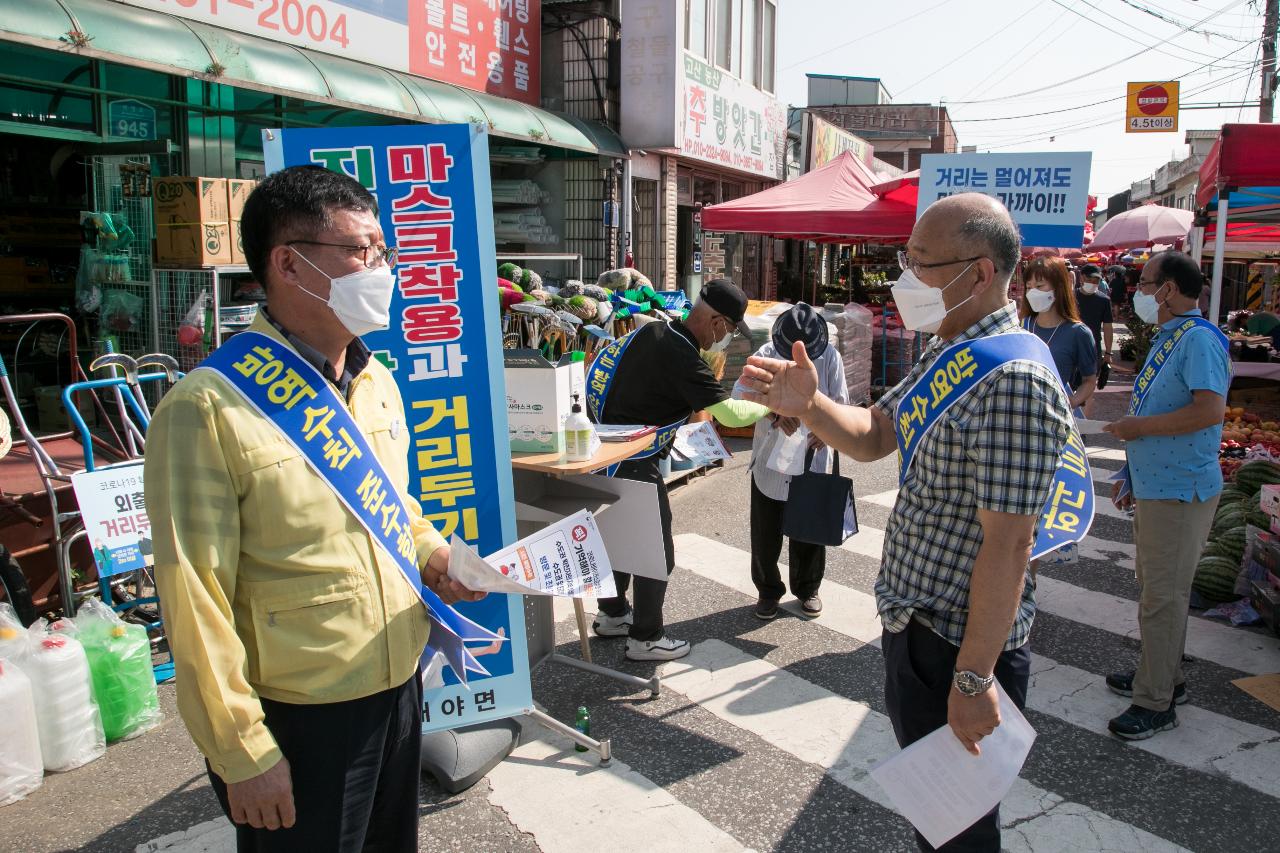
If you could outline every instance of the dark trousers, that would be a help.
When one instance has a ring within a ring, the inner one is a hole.
[[[886,705],[899,745],[904,747],[947,724],[948,700],[959,649],[914,619],[901,633],[883,632],[882,643],[886,672]],[[1019,648],[1001,653],[996,663],[995,676],[1019,710],[1024,709],[1030,673],[1030,654],[1028,643]],[[938,850],[953,853],[957,851],[1000,851],[999,806]],[[917,833],[917,842],[923,851],[935,850]]]
[[[401,686],[356,700],[321,705],[296,705],[262,699],[266,727],[271,731],[290,766],[296,821],[292,829],[256,829],[246,824],[237,826],[237,851],[281,851],[315,853],[323,851],[417,851],[422,714],[422,687],[418,673]],[[226,785],[211,769],[208,776],[224,812],[230,817]]]
[[[751,484],[750,527],[752,580],[761,598],[778,601],[787,590],[781,579],[778,563],[783,539],[783,515],[786,503],[769,498],[759,490],[753,477]],[[795,597],[802,600],[816,595],[825,573],[825,546],[788,539],[789,571],[789,588]]]
[[[641,641],[659,640],[664,635],[663,609],[668,583],[645,577],[635,577],[615,570],[614,575],[618,593],[617,597],[600,599],[598,603],[599,610],[609,616],[617,617],[625,615],[628,609],[626,593],[633,585],[633,622],[629,632],[631,638]],[[658,470],[658,461],[656,456],[646,459],[626,462],[620,466],[615,476],[633,481],[649,483],[656,485],[668,576],[674,570],[674,544],[672,532],[672,515],[667,487]]]

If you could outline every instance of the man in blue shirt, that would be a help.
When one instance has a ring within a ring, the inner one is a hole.
[[[1109,722],[1109,731],[1125,739],[1143,739],[1178,726],[1174,705],[1187,701],[1185,681],[1181,668],[1192,579],[1223,488],[1218,455],[1230,370],[1227,352],[1213,328],[1195,326],[1183,334],[1158,370],[1138,413],[1116,421],[1106,429],[1125,442],[1133,493],[1123,499],[1124,506],[1135,505],[1136,566],[1140,588],[1139,621],[1143,646],[1137,670],[1106,677],[1108,688],[1133,700],[1129,710]],[[1155,256],[1144,267],[1134,299],[1134,311],[1143,319],[1162,326],[1150,349],[1154,356],[1190,317],[1201,316],[1197,306],[1204,280],[1198,265],[1187,255],[1170,251]]]

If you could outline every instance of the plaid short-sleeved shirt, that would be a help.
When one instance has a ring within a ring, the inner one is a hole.
[[[1050,367],[1015,362],[999,368],[945,412],[916,451],[913,464],[902,486],[887,528],[881,570],[875,586],[878,609],[886,629],[894,633],[905,629],[915,613],[930,623],[934,631],[955,645],[961,645],[967,622],[971,573],[983,536],[978,510],[1037,516],[1047,500],[1061,450],[1073,423],[1064,388]],[[897,404],[920,375],[931,369],[941,352],[953,343],[1004,333],[1022,333],[1012,302],[948,342],[934,338],[908,377],[876,403],[892,420]],[[1028,571],[1020,607],[1004,649],[1018,648],[1026,642],[1034,616],[1034,581]]]

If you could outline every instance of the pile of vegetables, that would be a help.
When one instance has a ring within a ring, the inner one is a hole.
[[[1208,542],[1197,566],[1193,587],[1206,599],[1213,602],[1234,600],[1236,579],[1240,573],[1246,545],[1247,527],[1251,525],[1264,530],[1269,527],[1270,519],[1260,506],[1260,488],[1266,484],[1280,484],[1280,464],[1265,459],[1243,462],[1235,472],[1234,483],[1223,488]]]
[[[1280,423],[1264,420],[1260,415],[1248,411],[1242,407],[1228,407],[1225,412],[1219,456],[1224,480],[1232,482],[1239,468],[1251,460],[1264,460],[1280,462]]]

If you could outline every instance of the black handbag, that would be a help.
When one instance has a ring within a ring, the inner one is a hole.
[[[1105,388],[1109,380],[1111,369],[1109,362],[1104,360],[1099,363],[1096,390],[1101,390]]]
[[[839,474],[839,453],[835,454],[834,473],[829,474],[810,470],[815,454],[811,448],[806,455],[804,472],[791,479],[788,497],[783,514],[783,533],[793,540],[826,546],[839,546],[858,531],[852,480]]]

